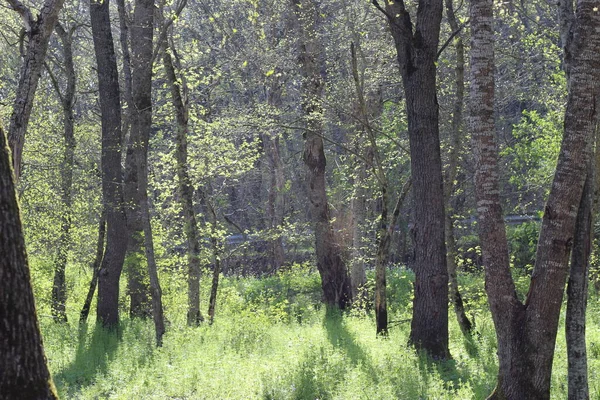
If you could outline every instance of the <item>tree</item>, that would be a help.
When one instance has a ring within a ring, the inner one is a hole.
[[[35,94],[47,51],[50,37],[58,20],[58,15],[65,0],[46,0],[43,5],[36,19],[34,19],[31,10],[18,0],[7,0],[11,7],[18,12],[23,21],[27,43],[27,50],[21,67],[19,84],[13,106],[9,129],[9,141],[13,154],[13,160],[15,176],[18,182],[21,172],[21,161],[25,137],[33,105]]]
[[[377,6],[387,17],[396,48],[397,57],[405,93],[411,161],[412,187],[414,202],[414,225],[413,232],[415,251],[414,269],[415,273],[414,294],[410,341],[417,349],[422,349],[434,358],[441,359],[450,357],[448,346],[448,279],[444,230],[444,197],[439,132],[439,114],[436,83],[436,65],[443,5],[443,0],[419,1],[415,26],[403,0],[386,2],[385,11],[375,2]]]
[[[0,251],[2,255],[0,259],[0,339],[0,351],[2,355],[0,381],[0,397],[8,399],[22,398],[33,399],[54,399],[58,398],[47,367],[36,312],[27,258],[18,205],[15,192],[14,177],[10,161],[10,154],[4,133],[0,126]]]
[[[96,56],[102,125],[102,185],[103,199],[106,215],[106,248],[99,273],[98,280],[98,292],[97,315],[98,320],[104,327],[116,327],[119,321],[118,307],[119,287],[119,282],[127,247],[127,231],[125,214],[123,208],[123,199],[121,157],[121,149],[122,143],[120,93],[116,59],[110,21],[109,0],[98,1],[90,0],[90,11],[94,48]]]
[[[321,276],[322,286],[325,301],[328,306],[343,309],[350,303],[352,294],[350,281],[346,267],[344,263],[332,228],[326,190],[325,173],[326,161],[323,144],[322,98],[324,87],[324,83],[321,71],[323,54],[317,30],[317,21],[319,14],[317,0],[294,0],[294,14],[297,19],[300,52],[299,60],[302,77],[302,106],[306,119],[306,130],[304,134],[305,140],[303,157],[306,167],[307,189],[309,199],[311,216],[315,233],[315,246],[317,262],[317,267]]]
[[[61,199],[65,209],[61,214],[61,232],[59,240],[55,264],[55,270],[52,294],[52,314],[57,322],[67,322],[67,316],[65,310],[67,296],[65,274],[69,248],[71,241],[71,218],[73,175],[75,145],[74,126],[75,120],[73,107],[75,100],[76,78],[72,47],[72,37],[75,31],[75,26],[67,30],[58,22],[55,29],[60,39],[62,47],[66,83],[64,93],[61,89],[58,80],[52,73],[50,67],[48,70],[55,90],[62,106],[64,131],[63,135],[64,141],[63,159],[60,165],[61,185]]]
[[[497,335],[499,364],[498,383],[490,399],[548,399],[550,395],[550,382],[554,349],[570,251],[572,246],[577,210],[581,200],[588,162],[594,122],[593,102],[597,91],[595,84],[599,79],[600,45],[600,16],[596,11],[600,2],[592,0],[578,0],[576,16],[570,29],[566,55],[570,62],[568,103],[564,121],[564,136],[551,190],[545,208],[529,292],[524,304],[518,299],[509,268],[508,247],[499,195],[498,157],[495,136],[494,111],[494,57],[493,0],[479,0],[471,2],[471,81],[470,126],[476,158],[476,178],[475,183],[479,232],[486,275],[486,288]]]

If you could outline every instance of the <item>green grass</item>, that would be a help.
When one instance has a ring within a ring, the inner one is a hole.
[[[468,299],[469,313],[475,316],[476,334],[473,340],[466,342],[452,318],[450,333],[452,360],[442,364],[432,363],[407,346],[410,324],[411,274],[403,270],[391,270],[389,281],[393,325],[388,339],[376,339],[373,315],[362,310],[354,310],[344,315],[328,315],[320,304],[319,277],[305,266],[267,278],[224,279],[214,325],[191,328],[185,326],[185,282],[179,277],[164,273],[162,277],[165,290],[165,311],[169,324],[163,348],[155,348],[152,321],[124,320],[118,335],[110,334],[90,323],[81,331],[75,322],[63,326],[55,324],[48,318],[40,318],[49,365],[61,397],[67,399],[408,399],[483,399],[495,386],[496,362],[494,329],[481,292],[483,286],[481,275],[461,275],[461,284]],[[588,337],[592,399],[600,398],[598,373],[600,369],[600,318],[595,296],[590,302]],[[566,399],[566,361],[563,328],[558,337],[553,382],[552,399]],[[80,298],[70,298],[70,321],[76,321]],[[71,274],[73,288],[86,286],[76,282],[86,277]],[[40,303],[41,314],[46,306]]]

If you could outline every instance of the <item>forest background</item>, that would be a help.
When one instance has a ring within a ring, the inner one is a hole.
[[[484,291],[485,250],[478,234],[477,172],[482,170],[470,118],[468,88],[476,83],[472,58],[479,50],[474,22],[481,21],[467,3],[447,1],[432,11],[424,1],[404,5],[397,15],[392,5],[360,1],[185,1],[46,2],[42,4],[8,0],[0,3],[0,116],[10,144],[34,295],[50,371],[63,398],[479,398],[511,388],[494,388],[502,370],[496,357],[498,331]],[[527,301],[542,222],[568,123],[565,119],[580,60],[569,55],[569,27],[565,30],[565,2],[508,2],[494,4],[493,114],[498,152],[499,203],[504,211],[510,268],[519,302]],[[417,9],[439,14],[439,40],[430,53],[439,142],[423,154],[416,152],[410,80],[402,65],[401,15],[412,15],[411,34],[435,30],[420,18]],[[578,296],[589,297],[586,383],[572,384],[563,332],[559,332],[549,386],[535,397],[600,396],[599,369],[597,226],[591,223],[589,255]],[[443,263],[441,302],[457,313],[437,312],[445,323],[419,311],[421,297],[415,291],[426,255],[436,253],[434,236],[441,240]],[[581,1],[568,12],[580,19],[590,5],[593,22],[598,18],[598,2]],[[32,100],[30,121],[18,120],[29,112],[17,108]],[[585,304],[582,317],[562,326],[585,326]],[[25,97],[28,75],[39,80]],[[580,159],[596,151],[592,139]],[[432,225],[440,232],[424,234],[421,227]],[[571,191],[582,191],[586,173]],[[599,33],[588,41],[597,45]]]

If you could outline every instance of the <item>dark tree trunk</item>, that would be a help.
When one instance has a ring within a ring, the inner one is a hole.
[[[594,169],[593,164],[590,160],[590,166],[577,216],[573,249],[571,256],[570,274],[567,285],[567,303],[565,327],[568,361],[568,400],[589,400],[588,370],[586,344],[586,316],[589,273],[589,265],[592,241],[592,217]]]
[[[464,45],[460,33],[456,33],[455,42],[456,61],[455,74],[455,96],[452,120],[451,145],[449,155],[449,164],[445,174],[444,193],[446,206],[445,219],[445,233],[447,253],[447,265],[449,280],[450,301],[453,306],[457,321],[464,336],[469,337],[471,332],[472,326],[471,322],[467,316],[459,289],[457,277],[457,266],[456,262],[457,248],[454,232],[454,226],[452,200],[452,195],[455,189],[455,182],[458,169],[459,155],[462,145],[461,129],[463,114],[465,75]],[[458,25],[454,11],[453,0],[445,0],[446,15],[453,34],[462,28]]]
[[[74,129],[74,115],[73,108],[75,96],[76,82],[72,48],[72,36],[74,29],[67,31],[57,22],[56,31],[60,38],[63,49],[64,69],[66,77],[66,88],[64,94],[61,90],[57,79],[50,73],[53,85],[62,105],[64,130],[64,142],[63,159],[60,166],[61,182],[61,198],[64,208],[61,214],[61,229],[55,262],[55,270],[52,293],[52,314],[56,322],[68,322],[65,308],[67,299],[65,273],[71,239],[70,233],[71,225],[72,190],[75,144]]]
[[[294,0],[294,13],[298,20],[300,55],[299,60],[302,73],[302,105],[306,118],[305,144],[303,157],[307,171],[307,190],[310,204],[311,216],[315,233],[315,246],[317,262],[317,267],[321,277],[324,300],[328,307],[343,309],[351,302],[351,288],[350,279],[332,228],[326,190],[325,173],[326,161],[323,144],[322,100],[324,84],[320,71],[322,63],[323,51],[317,32],[318,6],[315,0]]]
[[[212,249],[213,267],[213,272],[208,310],[209,324],[212,324],[214,320],[220,275],[221,271],[220,252],[217,236],[217,218],[215,210],[206,193],[206,188],[200,191],[202,204],[204,205],[208,219],[208,223],[210,227],[210,241]]]
[[[600,15],[593,10],[600,5],[598,0],[580,0],[577,9],[577,15],[570,29],[566,60],[569,66],[569,92],[564,125],[564,135],[553,184],[545,209],[530,287],[525,304],[518,300],[509,269],[508,249],[500,205],[497,162],[498,158],[494,127],[494,72],[493,0],[473,0],[471,4],[472,55],[471,60],[471,127],[476,158],[476,193],[483,261],[486,268],[486,288],[497,335],[499,364],[498,384],[490,399],[549,399],[552,363],[570,251],[573,241],[577,210],[581,200],[588,162],[595,115],[590,109],[596,95],[594,83],[600,80],[600,71],[596,68],[600,61],[600,33],[596,28],[600,23]]]
[[[4,132],[0,126],[0,255],[0,333],[0,399],[54,399],[58,398],[47,367],[42,344],[42,339],[38,324],[26,252],[9,153]]]
[[[100,267],[102,262],[104,251],[106,228],[106,221],[105,212],[103,211],[100,217],[98,229],[98,235],[96,253],[92,266],[92,277],[83,307],[80,313],[80,324],[85,324],[87,321],[94,293],[96,289]]]
[[[43,5],[36,19],[34,19],[30,10],[17,0],[7,0],[11,7],[20,14],[24,22],[26,34],[28,38],[26,53],[21,67],[19,84],[17,89],[10,121],[9,134],[9,141],[13,155],[12,159],[17,182],[21,174],[22,155],[25,137],[33,105],[35,94],[47,51],[50,37],[58,20],[58,15],[65,0],[46,0]]]
[[[415,28],[403,0],[394,2],[386,2],[386,12],[396,47],[398,61],[405,91],[411,160],[412,190],[415,204],[413,233],[415,245],[415,258],[414,262],[415,278],[413,307],[410,340],[415,347],[424,351],[434,358],[443,359],[450,357],[448,346],[448,279],[444,230],[444,198],[438,122],[439,114],[436,91],[436,64],[443,5],[442,0],[419,0]]]
[[[162,303],[162,295],[154,253],[148,197],[148,153],[150,133],[152,125],[152,69],[155,0],[135,0],[133,23],[131,31],[132,57],[132,94],[133,108],[131,113],[132,121],[130,142],[133,146],[133,165],[127,165],[136,171],[136,179],[130,183],[136,185],[137,193],[133,200],[137,200],[140,218],[149,279],[152,304],[152,314],[155,326],[156,337],[158,346],[162,346],[162,337],[165,331]],[[128,147],[128,157],[130,151]]]
[[[118,306],[119,292],[119,283],[126,251],[128,238],[125,213],[123,207],[123,200],[121,158],[121,150],[122,142],[120,96],[117,66],[110,21],[109,0],[97,1],[91,0],[90,5],[91,22],[97,66],[102,123],[102,188],[104,205],[106,212],[107,234],[106,248],[98,278],[98,295],[97,316],[98,320],[104,327],[113,328],[119,324],[119,310]]]
[[[197,325],[204,320],[200,307],[200,279],[201,275],[200,262],[200,246],[196,215],[193,202],[193,189],[188,170],[188,155],[187,146],[188,124],[188,106],[187,102],[185,81],[181,79],[182,85],[177,78],[173,62],[167,45],[163,57],[164,66],[168,82],[171,87],[172,100],[175,111],[177,127],[176,134],[176,145],[175,156],[177,164],[178,190],[185,220],[184,231],[186,236],[187,246],[188,272],[188,301],[187,324],[191,326]]]

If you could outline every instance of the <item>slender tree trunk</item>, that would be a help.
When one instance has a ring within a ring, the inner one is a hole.
[[[152,123],[152,73],[154,18],[155,0],[135,0],[133,23],[131,31],[132,57],[132,99],[133,103],[131,135],[130,142],[133,146],[133,164],[127,166],[136,170],[136,179],[131,184],[136,186],[136,195],[138,214],[141,221],[148,275],[150,279],[150,290],[152,301],[152,313],[155,326],[157,345],[162,346],[162,337],[165,331],[162,304],[162,295],[154,253],[148,197],[148,156],[149,140]]]
[[[194,210],[192,185],[188,170],[187,136],[188,132],[188,111],[187,98],[183,96],[186,92],[184,79],[179,84],[168,46],[164,46],[166,50],[163,56],[164,67],[166,72],[167,79],[171,87],[172,100],[175,111],[177,127],[176,136],[176,147],[175,156],[177,164],[178,187],[181,205],[185,220],[184,231],[187,241],[188,277],[188,301],[187,324],[191,326],[197,325],[204,320],[200,308],[200,279],[201,275],[200,264],[200,246],[196,214]]]
[[[307,188],[315,236],[315,245],[317,265],[321,278],[324,300],[328,307],[343,309],[351,302],[351,289],[350,280],[332,227],[326,191],[325,173],[326,161],[323,144],[322,101],[324,83],[320,73],[323,53],[317,32],[318,6],[316,0],[294,0],[294,13],[298,20],[300,55],[299,60],[302,73],[302,105],[306,118],[306,126],[304,152],[303,157],[307,171]]]
[[[121,148],[122,144],[120,94],[116,59],[110,21],[109,6],[110,0],[95,1],[91,0],[90,5],[91,22],[97,66],[102,123],[102,184],[103,200],[106,211],[107,235],[106,248],[98,278],[98,297],[97,316],[98,320],[104,327],[113,328],[119,324],[119,310],[118,306],[119,292],[119,283],[126,251],[128,238],[125,213],[123,207],[122,173],[121,166]]]
[[[14,177],[10,163],[10,155],[4,132],[0,126],[0,255],[0,333],[0,371],[0,399],[58,399],[46,362],[36,312],[20,216],[15,190]]]
[[[92,277],[83,307],[80,313],[80,325],[86,324],[94,294],[96,289],[100,267],[102,262],[104,251],[106,228],[106,221],[105,212],[104,209],[100,217],[98,229],[98,237],[95,257],[92,266]]]
[[[497,335],[499,364],[498,384],[490,399],[549,399],[552,363],[570,251],[573,241],[577,210],[581,200],[595,118],[594,111],[589,111],[597,90],[594,83],[600,80],[600,72],[596,67],[600,62],[600,15],[594,11],[600,4],[598,0],[579,0],[577,14],[570,30],[567,57],[569,65],[569,92],[564,125],[565,131],[552,188],[545,209],[530,287],[525,304],[518,300],[509,269],[508,249],[500,205],[493,108],[494,100],[493,0],[474,0],[471,4],[471,29],[472,35],[470,124],[473,135],[473,146],[476,156],[476,193],[483,261],[486,266],[486,288]]]
[[[284,262],[285,256],[282,237],[280,231],[284,221],[284,186],[285,182],[284,171],[284,167],[280,153],[280,141],[277,133],[267,133],[262,135],[262,139],[268,171],[268,181],[269,183],[266,214],[270,238],[269,243],[269,247],[271,258],[271,271],[278,271]]]
[[[415,278],[413,308],[410,341],[417,349],[423,350],[435,359],[449,358],[448,341],[448,279],[444,230],[445,211],[439,133],[439,113],[436,90],[436,64],[443,5],[443,0],[419,0],[414,28],[403,0],[386,3],[385,10],[396,46],[397,56],[405,92],[411,160],[411,167],[415,214],[413,234],[415,243],[415,258],[414,262]]]
[[[212,278],[208,312],[209,320],[209,324],[212,324],[214,320],[220,275],[221,271],[220,253],[217,236],[217,218],[215,210],[206,193],[205,189],[201,189],[201,199],[208,216],[208,222],[210,225],[210,239],[213,256],[213,274]]]
[[[576,222],[573,250],[571,256],[570,274],[567,285],[567,304],[565,326],[568,361],[568,400],[589,400],[588,370],[586,344],[586,316],[589,273],[589,263],[592,241],[592,219],[594,168],[591,159]]]
[[[46,0],[43,5],[36,19],[34,19],[31,11],[18,0],[8,0],[9,5],[22,17],[28,39],[26,53],[21,68],[19,82],[10,120],[9,135],[9,142],[13,155],[12,159],[17,182],[21,174],[22,155],[25,137],[34,101],[35,94],[47,51],[50,37],[58,20],[58,15],[65,0]]]
[[[446,206],[445,219],[445,233],[447,253],[447,265],[449,280],[450,301],[454,309],[460,329],[464,336],[469,337],[472,328],[472,324],[465,312],[464,306],[458,285],[456,260],[457,254],[457,248],[454,230],[452,199],[458,168],[459,153],[462,147],[461,132],[464,99],[465,73],[464,46],[461,35],[457,33],[455,40],[456,63],[455,72],[455,87],[456,95],[452,117],[452,133],[448,167],[446,171],[444,190],[444,194]],[[445,5],[448,21],[453,33],[459,31],[460,27],[457,22],[453,6],[453,0],[445,0]]]
[[[52,294],[52,314],[56,322],[68,322],[65,308],[67,298],[65,273],[70,243],[72,195],[71,194],[73,178],[74,155],[75,147],[73,106],[75,97],[76,81],[72,48],[72,36],[74,29],[67,31],[57,22],[56,29],[62,43],[65,73],[66,77],[66,88],[63,94],[57,79],[50,73],[53,85],[62,105],[63,113],[64,135],[63,133],[64,142],[63,159],[60,165],[61,183],[61,198],[64,210],[61,215],[61,229],[55,262],[55,267]]]

